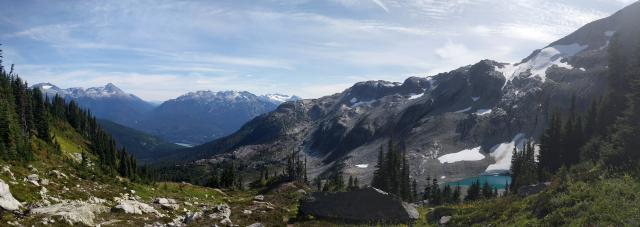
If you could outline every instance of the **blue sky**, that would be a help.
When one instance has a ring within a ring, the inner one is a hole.
[[[6,62],[16,64],[17,72],[31,83],[50,82],[61,87],[83,87],[100,86],[110,82],[147,100],[157,101],[173,98],[190,91],[203,90],[246,90],[257,94],[274,93],[296,94],[306,98],[314,98],[339,92],[358,81],[379,80],[401,81],[410,76],[427,76],[477,62],[482,59],[492,59],[504,62],[516,62],[527,56],[530,52],[566,35],[588,22],[610,15],[634,0],[345,0],[181,1],[143,0],[94,1],[0,0],[0,39]]]

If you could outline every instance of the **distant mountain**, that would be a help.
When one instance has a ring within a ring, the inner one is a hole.
[[[114,84],[110,83],[102,87],[93,87],[85,89],[81,88],[72,88],[62,89],[50,83],[42,83],[31,86],[40,90],[45,94],[51,97],[57,94],[67,100],[75,100],[81,106],[90,110],[97,118],[106,119],[120,124],[129,125],[133,125],[146,113],[153,109],[153,105],[132,94],[128,94],[117,87]]]
[[[173,142],[188,144],[200,144],[232,133],[245,123],[255,117],[273,110],[283,102],[300,99],[300,97],[277,94],[258,96],[246,91],[221,91],[217,92],[207,91],[197,91],[188,93],[177,98],[166,101],[145,116],[135,127],[152,134],[160,136]]]
[[[510,171],[512,148],[521,146],[526,140],[536,139],[548,125],[548,116],[555,111],[568,111],[573,95],[576,99],[576,108],[582,112],[594,100],[603,96],[607,84],[608,49],[611,38],[618,37],[624,47],[635,47],[640,33],[640,1],[609,17],[588,24],[568,36],[534,52],[519,63],[511,64],[486,60],[448,72],[422,78],[412,77],[401,83],[378,81],[361,82],[340,93],[311,100],[283,103],[276,110],[253,119],[231,135],[186,150],[165,159],[182,160],[196,160],[197,164],[216,163],[225,159],[240,159],[257,166],[261,163],[283,163],[290,151],[301,150],[308,159],[307,167],[311,178],[340,168],[346,175],[356,176],[364,182],[370,182],[379,149],[391,141],[407,154],[412,174],[421,184],[426,173],[443,181],[454,181],[484,173],[497,173]],[[626,48],[629,57],[634,48]]]
[[[156,136],[150,135],[141,131],[118,124],[108,120],[98,119],[98,124],[114,138],[118,147],[125,147],[129,153],[136,157],[137,161],[144,162],[154,159],[154,156],[159,153],[165,153],[181,149],[186,147],[168,142],[161,138]]]

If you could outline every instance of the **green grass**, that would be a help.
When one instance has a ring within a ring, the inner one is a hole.
[[[636,226],[640,225],[640,181],[631,177],[625,176],[617,178],[588,181],[565,179],[560,183],[558,179],[549,189],[538,194],[525,198],[512,196],[447,207],[454,210],[451,224],[455,226]]]

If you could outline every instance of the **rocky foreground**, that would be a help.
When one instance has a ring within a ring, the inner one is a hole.
[[[163,183],[145,184],[133,183],[125,179],[109,180],[91,179],[61,170],[34,167],[30,165],[26,168],[5,165],[1,167],[0,184],[0,208],[10,215],[3,215],[0,226],[66,226],[70,225],[91,226],[248,226],[256,227],[266,225],[261,222],[281,224],[288,221],[288,217],[295,217],[296,212],[295,207],[296,201],[305,194],[305,190],[292,184],[285,184],[263,195],[252,191],[223,191],[218,189],[206,188],[184,183]]]

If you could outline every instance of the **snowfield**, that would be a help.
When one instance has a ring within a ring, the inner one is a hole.
[[[475,148],[467,149],[454,153],[444,155],[440,157],[438,157],[439,162],[443,164],[448,163],[453,163],[461,161],[478,161],[484,159],[485,157],[484,155],[480,153],[480,151],[481,147],[477,147]]]
[[[496,163],[488,166],[485,172],[498,171],[506,171],[510,170],[511,165],[511,161],[513,153],[513,150],[516,145],[518,150],[521,150],[527,141],[524,133],[518,133],[510,142],[498,144],[491,148],[491,152],[489,155],[495,159]]]
[[[475,113],[476,115],[481,116],[490,114],[492,111],[492,109],[478,109]]]
[[[471,106],[464,109],[453,112],[455,113],[463,113],[471,110],[472,107]]]
[[[575,43],[568,45],[558,45],[544,48],[537,54],[527,61],[519,64],[508,64],[501,67],[496,67],[496,71],[502,72],[505,77],[509,81],[525,72],[530,71],[532,76],[537,76],[544,82],[546,79],[546,73],[547,69],[555,65],[562,68],[573,69],[573,66],[563,61],[564,58],[571,57],[588,48],[588,45],[582,45]]]
[[[369,164],[358,164],[354,166],[358,167],[356,168],[368,168]]]
[[[413,94],[407,99],[410,100],[411,100],[419,98],[423,96],[425,94],[423,93],[419,94]]]

